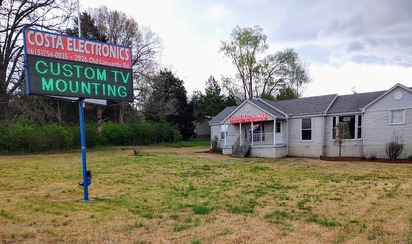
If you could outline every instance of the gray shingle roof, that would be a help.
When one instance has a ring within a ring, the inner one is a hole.
[[[220,123],[228,117],[238,106],[229,106],[231,107],[227,107],[224,109],[218,114],[209,121],[209,124],[213,124]]]
[[[277,108],[286,114],[295,116],[300,115],[307,115],[325,113],[337,95],[333,93],[332,95],[328,95],[309,97],[295,99],[278,101],[272,101],[266,100],[270,105]]]
[[[340,95],[334,94],[310,97],[279,101],[274,101],[263,99],[254,99],[249,101],[277,117],[284,117],[284,114],[291,116],[295,116],[314,115],[326,113],[328,114],[341,113],[347,113],[360,112],[365,107],[387,91],[377,91],[375,92],[361,93],[345,95]],[[210,121],[210,124],[222,123],[238,106],[227,107]]]
[[[361,93],[356,94],[344,95],[338,96],[337,98],[330,108],[327,113],[329,114],[334,113],[335,113],[358,112],[362,110],[363,106],[364,107],[384,93],[385,91],[379,91],[375,92]]]
[[[283,118],[285,117],[285,115],[281,113],[277,110],[275,109],[271,106],[266,103],[261,101],[262,100],[258,100],[252,99],[254,100],[248,100],[251,102],[261,108],[265,110],[272,115]]]

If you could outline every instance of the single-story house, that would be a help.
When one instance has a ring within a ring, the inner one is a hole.
[[[386,145],[396,136],[400,137],[405,146],[399,158],[406,158],[412,155],[412,89],[401,84],[397,84],[388,90],[346,95],[339,95],[335,94],[300,98],[291,100],[273,101],[259,98],[246,100],[238,106],[227,107],[209,121],[211,133],[211,140],[218,140],[218,146],[224,154],[243,156],[247,154],[253,157],[269,157],[276,158],[288,156],[307,157],[335,157],[339,155],[339,148],[335,141],[336,124],[340,122],[348,122],[351,137],[344,139],[341,148],[341,157],[387,158]]]
[[[195,132],[196,138],[210,138],[210,130],[209,121],[214,117],[210,116],[201,116],[201,117],[195,120],[194,122],[195,128]]]

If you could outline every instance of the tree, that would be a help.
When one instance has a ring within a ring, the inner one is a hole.
[[[296,96],[296,98],[301,97],[305,89],[307,84],[310,83],[311,79],[309,76],[308,68],[308,64],[303,61],[299,58],[297,53],[292,49],[286,49],[283,51],[281,51],[277,54],[279,58],[280,64],[280,69],[279,74],[282,80],[284,80],[283,84],[284,88],[293,90]]]
[[[12,107],[10,103],[14,98],[14,96],[20,96],[25,93],[24,78],[23,53],[22,30],[23,26],[63,33],[63,27],[70,17],[75,6],[73,0],[49,0],[21,1],[11,0],[9,1],[0,1],[0,121],[7,123],[13,119],[10,113]]]
[[[211,75],[205,83],[205,95],[200,91],[194,91],[191,99],[190,104],[193,106],[195,118],[198,118],[204,116],[215,116],[227,106],[233,106],[237,104],[234,98],[230,96],[228,97],[223,94],[221,87],[216,79]]]
[[[341,150],[342,144],[344,139],[348,139],[351,138],[349,124],[346,122],[339,122],[336,126],[336,131],[335,129],[336,136],[335,134],[335,139],[334,143],[339,145],[339,159],[341,156]]]
[[[229,40],[221,42],[220,51],[227,57],[231,59],[237,70],[236,78],[228,77],[223,77],[224,87],[234,96],[240,101],[246,99],[261,97],[270,98],[274,98],[281,88],[287,86],[294,87],[296,94],[301,95],[300,88],[310,81],[306,65],[298,58],[298,54],[292,49],[288,49],[261,57],[269,47],[266,43],[266,35],[263,34],[263,29],[258,26],[241,28],[238,26],[233,29]]]
[[[108,38],[105,34],[100,32],[97,27],[94,20],[88,12],[83,12],[80,16],[80,23],[81,21],[80,30],[80,36],[87,39],[92,40],[103,42],[107,42]],[[78,19],[76,16],[74,19],[73,17],[74,23],[73,28],[68,28],[66,31],[67,34],[73,36],[79,36],[78,29]]]
[[[277,101],[284,100],[295,99],[299,97],[298,95],[292,87],[288,86],[283,86],[285,87],[280,88],[278,94],[276,96],[275,100],[279,100]],[[270,98],[266,98],[270,100],[272,99]]]
[[[168,90],[165,85],[168,81],[167,82],[167,77],[164,73],[168,71],[160,71],[159,75],[153,77],[152,84],[152,88],[151,86],[152,91],[150,95],[146,101],[143,105],[143,112],[145,119],[154,123],[158,122],[163,123],[167,123],[167,117],[173,114],[177,114],[176,106],[176,102],[175,98],[170,95],[172,94],[167,94]]]
[[[178,78],[169,70],[164,69],[160,71],[158,75],[153,78],[153,90],[145,104],[143,112],[147,120],[154,122],[166,122],[178,128],[184,140],[188,139],[194,134],[193,117],[193,108],[188,104],[187,93],[182,81]]]
[[[204,101],[203,103],[204,95],[200,90],[196,90],[194,91],[193,91],[189,104],[192,105],[194,118],[199,118],[203,116],[205,116],[204,107]]]
[[[221,46],[220,51],[226,56],[230,57],[238,72],[238,76],[241,82],[240,88],[243,89],[243,94],[244,99],[253,98],[253,78],[257,72],[258,64],[257,55],[268,49],[268,45],[266,43],[266,35],[263,34],[263,29],[258,26],[242,28],[238,26],[232,30],[230,41],[225,42],[221,42]]]
[[[83,12],[80,17],[80,37],[85,38],[92,40],[103,42],[107,42],[107,36],[99,31],[94,21],[91,16],[88,12]],[[104,120],[103,115],[105,108],[104,106],[96,106],[96,121],[97,119],[96,127],[97,131],[101,132]],[[73,36],[79,36],[78,29],[78,17],[74,18],[74,23],[73,28],[65,30],[67,34]]]
[[[161,40],[149,27],[140,27],[134,19],[129,17],[124,13],[115,10],[111,12],[108,8],[103,6],[90,12],[92,17],[96,21],[96,25],[99,31],[107,37],[107,42],[118,45],[128,46],[132,46],[132,61],[134,76],[135,102],[135,107],[141,106],[148,97],[150,93],[152,77],[158,69],[159,58],[163,48]],[[128,104],[119,105],[118,118],[119,123],[124,123],[127,109],[131,106]]]

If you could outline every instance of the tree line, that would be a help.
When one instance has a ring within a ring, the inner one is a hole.
[[[118,104],[110,100],[108,106],[86,105],[85,110],[85,121],[99,133],[103,133],[104,126],[111,123],[124,124],[145,123],[170,125],[179,132],[183,140],[191,138],[194,133],[194,120],[203,116],[216,116],[224,107],[237,105],[246,99],[261,97],[274,100],[297,98],[302,96],[306,84],[310,82],[307,66],[293,49],[287,49],[274,54],[264,55],[268,48],[263,30],[259,26],[240,28],[234,28],[228,40],[221,42],[220,52],[232,61],[237,73],[230,77],[221,77],[220,81],[211,75],[205,82],[205,91],[196,90],[189,96],[184,86],[184,82],[169,69],[160,67],[161,55],[163,48],[161,38],[147,26],[141,26],[131,17],[119,11],[102,7],[94,9],[88,9],[80,14],[81,37],[97,41],[132,47],[133,80],[134,88],[134,102]],[[50,124],[65,126],[78,124],[78,105],[73,101],[42,96],[28,96],[26,90],[23,53],[22,28],[27,27],[74,36],[78,36],[78,18],[74,15],[76,7],[74,0],[56,0],[16,1],[0,1],[0,76],[0,124],[5,128],[11,128],[23,117],[32,125],[44,126]]]

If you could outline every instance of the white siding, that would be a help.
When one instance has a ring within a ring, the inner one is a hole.
[[[385,158],[387,157],[385,149],[386,144],[391,141],[394,135],[397,135],[402,137],[405,147],[400,157],[401,158],[405,158],[412,155],[412,94],[408,91],[400,87],[399,86],[370,106],[365,110],[363,130],[364,140],[364,156],[366,157],[375,156],[379,158]],[[395,110],[398,109],[405,109],[405,124],[390,124],[390,110]],[[397,93],[402,94],[401,98],[395,99]]]
[[[269,147],[262,146],[262,147],[253,146],[250,153],[252,157],[258,157],[277,158],[284,157],[288,155],[288,151],[286,146],[278,147],[269,146]]]
[[[387,157],[385,149],[386,144],[391,141],[394,135],[397,135],[402,137],[405,147],[403,152],[400,158],[405,158],[412,155],[412,151],[411,147],[412,143],[412,109],[406,109],[405,114],[405,124],[401,124],[393,125],[389,123],[389,117],[390,115],[389,110],[373,111],[368,111],[365,114],[363,131],[364,135],[364,156],[369,157],[373,155],[379,158],[385,158]]]
[[[322,150],[321,146],[322,124],[323,117],[312,117],[312,140],[302,140],[302,118],[297,118],[289,119],[288,124],[288,139],[289,151],[288,156],[312,157],[317,157],[321,156]],[[305,118],[310,118],[309,116]]]

